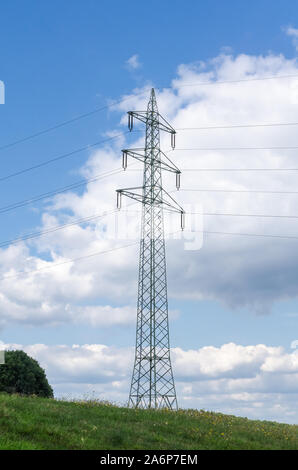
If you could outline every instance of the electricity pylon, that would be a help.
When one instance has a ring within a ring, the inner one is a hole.
[[[180,171],[160,149],[160,130],[171,133],[171,147],[175,148],[175,131],[159,113],[154,90],[152,89],[147,111],[128,111],[128,127],[132,130],[134,117],[146,124],[145,149],[128,149],[122,150],[123,158],[123,169],[127,168],[127,157],[131,156],[144,164],[143,186],[117,190],[117,207],[121,208],[121,196],[124,195],[142,203],[142,221],[140,247],[136,339],[135,359],[129,398],[129,406],[144,408],[166,408],[177,409],[177,401],[170,356],[168,313],[167,286],[163,215],[163,205],[169,210],[181,213],[181,228],[184,229],[184,211],[165,190],[162,186],[162,170],[167,170],[176,174],[176,188],[180,188]]]

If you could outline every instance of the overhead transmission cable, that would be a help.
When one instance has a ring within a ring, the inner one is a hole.
[[[193,172],[196,171],[200,172],[209,171],[298,171],[298,168],[184,168],[180,170],[184,172],[189,172],[189,171]],[[127,171],[141,171],[140,167],[135,169],[130,169]]]
[[[70,119],[62,121],[61,122],[21,138],[4,145],[0,146],[0,151],[22,143],[40,136],[90,116],[113,107],[129,100],[146,94],[147,90],[138,93],[137,94],[122,98],[111,103],[94,109],[88,112],[80,114]],[[218,85],[230,83],[238,83],[278,79],[297,78],[298,74],[294,74],[290,75],[280,75],[264,77],[260,77],[244,79],[231,80],[215,81],[209,81],[189,83],[178,85],[180,84],[174,85],[174,90],[185,87]],[[286,123],[280,125],[294,125],[294,123]]]
[[[201,172],[208,171],[206,172],[213,171],[232,171],[230,172],[236,171],[240,171],[238,172],[245,171],[298,171],[298,168],[186,168],[188,169],[183,169],[180,171],[192,171],[190,172],[197,171]]]
[[[298,191],[292,191],[264,190],[249,190],[243,189],[245,190],[239,189],[240,190],[234,189],[236,190],[230,189],[214,189],[210,188],[206,189],[197,189],[199,188],[191,189],[186,189],[180,188],[180,192],[181,191],[187,192],[185,191],[193,192],[212,192],[233,193],[250,193],[271,194],[298,194]]]
[[[277,218],[294,219],[298,219],[298,215],[291,215],[263,214],[235,213],[231,213],[209,212],[185,212],[185,215],[192,215],[213,216],[221,216],[242,217],[263,218]],[[166,209],[164,210],[167,212],[171,212],[170,210]]]
[[[94,214],[86,217],[73,220],[64,224],[59,225],[51,227],[47,229],[29,233],[19,237],[1,242],[0,243],[0,248],[8,246],[12,244],[16,244],[20,242],[25,241],[55,232],[69,227],[81,225],[90,222],[107,217],[109,215],[119,212],[119,209],[114,209],[97,214]],[[137,204],[136,202],[127,205],[127,207]]]
[[[28,271],[20,271],[14,274],[0,278],[0,281],[2,281],[13,278],[18,277],[22,275],[31,274],[42,271],[54,268],[63,265],[79,261],[104,254],[139,244],[139,240],[134,241],[128,244],[101,251],[96,252],[86,255],[66,260],[61,262],[53,263],[53,264],[36,269]],[[173,232],[167,234],[168,236],[173,235],[181,231],[177,231]]]
[[[0,214],[11,211],[35,202],[60,194],[64,193],[70,190],[78,188],[84,186],[89,183],[97,181],[119,173],[123,171],[122,167],[117,169],[111,170],[107,172],[96,175],[92,178],[87,179],[79,181],[74,183],[49,192],[43,193],[31,198],[16,202],[6,206],[0,207]]]
[[[95,109],[85,113],[79,115],[75,117],[61,122],[57,124],[44,129],[37,132],[16,140],[7,144],[0,146],[0,151],[11,147],[16,145],[27,141],[45,134],[75,122],[79,120],[83,119],[97,113],[115,106],[116,105],[126,101],[133,98],[138,95],[145,94],[145,91],[136,95],[132,96],[115,101],[112,103]]]
[[[31,274],[50,269],[63,265],[68,264],[104,254],[112,252],[118,250],[136,245],[140,242],[136,241],[131,243],[110,249],[93,253],[79,257],[70,259],[60,262],[56,263],[36,269],[28,271],[20,271],[14,274],[0,278],[0,281],[4,281],[13,278],[19,277],[23,275]],[[282,239],[287,239],[298,240],[298,236],[276,235],[265,234],[245,233],[228,232],[203,230],[196,230],[194,231],[190,231],[187,233],[202,233],[216,235],[240,236],[251,237],[271,238]],[[174,232],[169,235],[176,233]]]
[[[29,233],[17,238],[4,241],[0,243],[0,248],[1,248],[24,241],[26,241],[59,231],[73,226],[76,226],[87,223],[104,218],[109,215],[117,213],[119,209],[113,209],[115,210],[106,211],[86,217],[77,219],[67,223],[51,227],[47,229],[39,231]],[[222,213],[193,212],[187,212],[186,215],[195,215],[218,216],[228,216],[243,217],[266,218],[277,218],[294,219],[298,219],[298,215],[279,215],[271,214],[273,215],[265,214],[244,214]],[[128,206],[135,204],[134,203]]]
[[[191,232],[193,232],[210,234],[221,235],[225,235],[251,237],[271,238],[282,239],[289,239],[298,240],[298,236],[284,235],[261,234],[251,233],[245,233],[227,232],[219,231],[199,230],[195,230]]]
[[[66,228],[83,224],[97,220],[105,217],[111,214],[118,212],[118,208],[113,210],[107,211],[102,213],[74,220],[74,221],[52,227],[50,227],[47,229],[35,232],[32,232],[20,237],[0,242],[0,248],[2,248],[14,244],[43,236]]]
[[[205,147],[183,148],[175,148],[175,151],[225,151],[244,150],[287,150],[298,149],[298,146],[271,146],[267,147],[263,146],[265,147]]]
[[[121,249],[129,247],[137,244],[139,242],[137,241],[126,245],[122,245],[122,246],[97,252],[92,253],[88,255],[81,256],[76,258],[69,259],[61,262],[56,263],[36,269],[29,271],[20,271],[14,274],[0,278],[0,281],[2,281],[13,278],[18,277],[22,275],[32,274],[38,272],[54,268],[58,266],[64,265],[67,264],[100,255],[115,251]]]
[[[106,142],[111,141],[126,135],[130,131],[126,131],[121,133],[103,140],[93,143],[67,153],[58,156],[42,162],[38,164],[25,168],[4,176],[0,176],[0,182],[6,180],[33,170],[50,164],[52,163],[71,156],[77,153],[84,151],[102,144]]]
[[[211,85],[230,84],[235,83],[250,82],[267,80],[280,79],[297,78],[298,74],[291,74],[287,75],[279,75],[264,77],[257,77],[240,79],[230,80],[207,81],[188,83],[181,85],[175,86],[175,88],[179,88],[197,86],[207,86]]]
[[[190,127],[180,128],[176,128],[176,131],[185,131],[204,130],[208,130],[229,129],[250,128],[255,128],[272,127],[293,126],[297,126],[298,122],[287,122],[283,123],[270,123],[248,124],[244,124],[224,125],[210,126]]]
[[[214,216],[243,217],[264,218],[277,218],[294,219],[298,219],[298,215],[286,215],[266,214],[253,214],[231,213],[203,212],[187,212],[186,215],[197,215],[210,216]]]

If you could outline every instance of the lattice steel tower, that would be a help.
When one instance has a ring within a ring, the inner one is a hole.
[[[146,123],[145,149],[126,149],[122,151],[123,157],[123,168],[126,169],[128,155],[144,163],[143,186],[117,190],[117,207],[121,208],[121,195],[125,195],[142,203],[142,221],[140,247],[136,339],[135,359],[129,398],[129,407],[158,408],[164,407],[177,410],[177,401],[170,357],[167,288],[165,249],[163,214],[163,205],[169,210],[181,213],[181,229],[184,224],[184,211],[165,190],[162,186],[162,170],[167,170],[176,174],[176,188],[180,187],[180,171],[160,149],[160,129],[171,134],[171,145],[174,150],[175,143],[175,131],[159,113],[154,90],[152,89],[147,111],[128,111],[128,126],[132,131],[134,118]]]

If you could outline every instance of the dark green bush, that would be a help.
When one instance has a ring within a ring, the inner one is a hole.
[[[0,392],[15,393],[26,395],[36,395],[41,397],[52,398],[53,396],[53,390],[49,384],[44,371],[40,366],[37,361],[30,357],[24,352],[24,351],[18,350],[13,351],[5,351],[5,364],[0,366]]]

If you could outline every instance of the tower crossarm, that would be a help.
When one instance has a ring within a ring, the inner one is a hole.
[[[161,205],[166,206],[168,212],[169,211],[179,213],[184,216],[184,210],[175,200],[165,189],[161,188],[162,197],[150,196],[147,191],[145,191],[146,187],[142,186],[143,187],[137,187],[117,189],[117,208],[120,209],[121,207],[121,196],[123,195],[144,204],[152,205],[161,206]],[[134,192],[130,190],[138,190],[143,191],[140,193]],[[169,200],[168,200],[162,196],[166,195]],[[181,229],[185,228],[183,227],[181,222]]]
[[[154,126],[163,131],[167,132],[171,134],[171,142],[173,149],[175,146],[175,136],[176,132],[175,130],[158,111],[152,110],[149,115],[147,111],[128,111],[128,127],[130,131],[133,129],[134,118],[150,126]]]
[[[163,199],[162,201],[164,205],[166,205],[174,210],[175,212],[184,213],[184,210],[170,194],[163,188],[162,190],[163,194]],[[168,199],[169,197],[169,201],[168,202],[164,196],[165,194]]]
[[[141,148],[137,148],[133,149],[122,149],[122,161],[123,159],[122,165],[125,170],[127,167],[127,157],[129,156],[143,163],[147,157],[146,152],[152,149],[148,148],[147,149]],[[159,155],[153,159],[152,163],[160,165],[161,169],[172,172],[177,174],[181,174],[181,171],[179,169],[162,150],[159,150]]]

